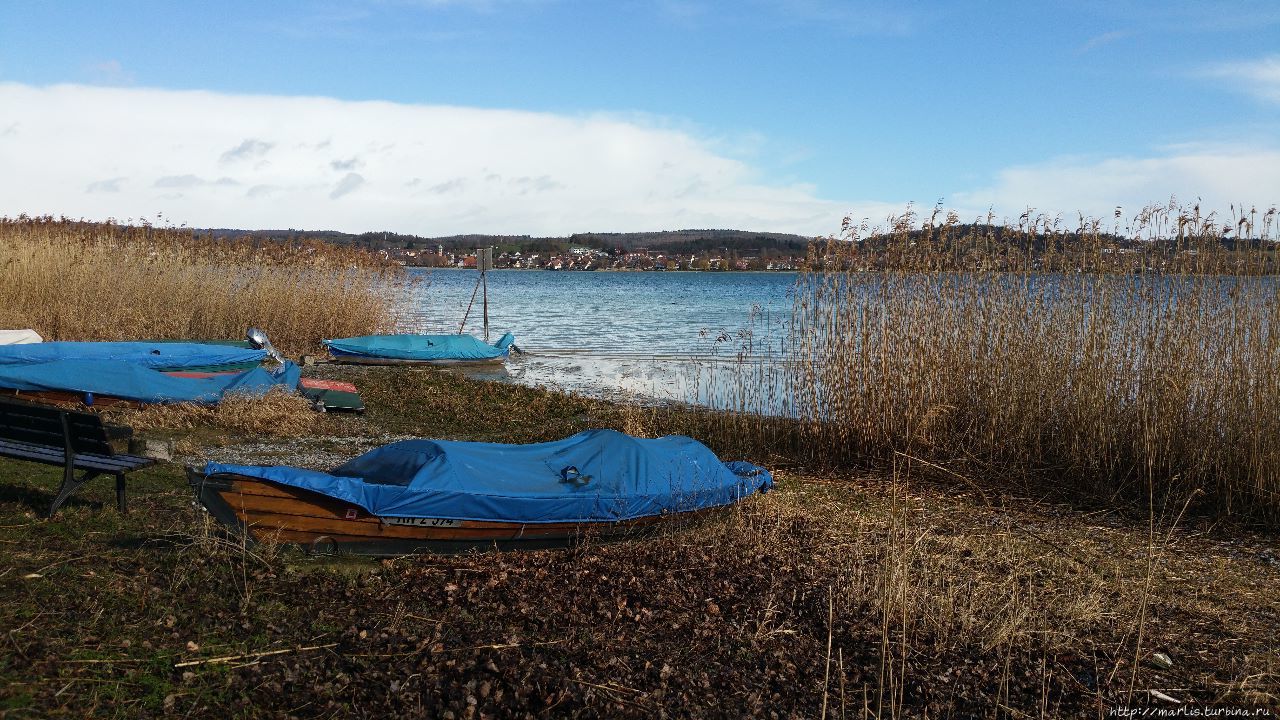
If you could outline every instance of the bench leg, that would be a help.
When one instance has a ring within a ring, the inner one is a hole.
[[[64,475],[64,479],[58,494],[51,505],[48,516],[51,519],[66,500],[83,485],[90,480],[101,474],[99,471],[86,471],[82,477],[78,478],[74,477],[74,472],[68,469]]]
[[[122,473],[117,473],[115,477],[117,502],[118,510],[121,514],[127,513],[125,475]]]

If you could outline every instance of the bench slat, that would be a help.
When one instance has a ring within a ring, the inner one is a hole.
[[[147,466],[154,463],[154,459],[131,455],[78,454],[74,456],[73,467],[80,469],[91,469],[107,471],[129,470]],[[62,450],[40,445],[10,441],[0,441],[0,456],[13,457],[58,465],[65,464],[65,456]]]
[[[61,417],[65,413],[70,434],[73,451],[107,455],[115,454],[109,443],[111,434],[97,414],[63,410],[20,402],[0,401],[0,438],[63,447],[64,443]]]
[[[0,426],[0,438],[9,440],[56,447],[61,451],[63,444],[62,432],[53,433],[24,429],[26,428]],[[110,444],[104,440],[90,440],[77,436],[73,436],[72,445],[74,451],[105,455],[113,454]]]

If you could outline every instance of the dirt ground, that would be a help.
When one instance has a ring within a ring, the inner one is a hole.
[[[551,551],[373,559],[314,557],[288,547],[246,546],[215,528],[182,479],[181,463],[209,459],[328,466],[396,438],[416,435],[506,441],[544,440],[596,425],[636,430],[632,410],[542,390],[475,382],[435,371],[324,368],[324,374],[355,380],[371,410],[364,416],[323,416],[299,436],[248,435],[218,424],[144,431],[177,441],[181,458],[132,475],[128,515],[115,513],[110,482],[92,483],[52,521],[41,519],[60,478],[56,469],[0,459],[0,716],[7,717],[736,717],[1106,717],[1114,707],[1214,703],[1280,711],[1280,544],[1273,534],[1196,517],[1154,525],[1139,511],[981,491],[913,466],[838,473],[780,469],[778,489],[718,517],[649,538]]]

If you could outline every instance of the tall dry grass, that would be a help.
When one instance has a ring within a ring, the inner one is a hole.
[[[1104,231],[1103,223],[1086,218],[1067,230],[1057,220],[1027,215],[1012,224],[961,225],[953,212],[919,218],[910,212],[881,229],[847,225],[841,237],[815,244],[795,290],[784,363],[762,364],[743,360],[737,381],[715,401],[739,413],[715,422],[739,443],[777,450],[811,464],[889,463],[905,454],[971,478],[1019,479],[1048,489],[1080,490],[1114,500],[1153,500],[1173,515],[1190,497],[1219,511],[1280,519],[1280,360],[1280,289],[1276,211],[1243,213],[1227,220],[1173,205],[1149,209]]]
[[[265,330],[279,349],[291,354],[317,351],[321,339],[374,333],[394,327],[394,293],[399,279],[395,271],[368,254],[311,241],[298,245],[249,239],[217,240],[184,229],[21,216],[15,219],[0,218],[0,328],[34,328],[48,340],[98,340],[208,338],[240,338],[251,325]]]
[[[137,431],[160,430],[173,430],[184,431],[199,428],[210,428],[229,432],[244,437],[257,437],[290,438],[311,436],[324,425],[325,415],[315,412],[307,398],[281,389],[273,389],[261,396],[230,394],[216,405],[203,405],[192,403],[154,404],[136,408],[121,406],[104,408],[103,415],[112,421],[127,425]]]

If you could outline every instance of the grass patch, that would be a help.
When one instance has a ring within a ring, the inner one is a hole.
[[[1280,696],[1280,651],[1275,636],[1280,556],[1275,541],[1195,520],[1159,533],[1113,512],[1089,512],[1006,494],[983,499],[962,483],[920,475],[907,463],[881,474],[780,472],[780,488],[717,520],[643,541],[545,552],[411,557],[384,561],[313,558],[289,548],[247,548],[224,536],[195,508],[177,465],[162,465],[131,476],[131,513],[114,513],[111,482],[91,484],[52,522],[38,517],[60,480],[57,470],[0,460],[0,621],[10,648],[0,656],[0,705],[9,716],[326,716],[360,713],[478,716],[821,716],[852,716],[1097,715],[1112,703],[1149,701],[1148,688],[1189,700],[1276,705]],[[662,433],[663,411],[588,400],[543,390],[473,382],[447,372],[330,367],[322,370],[356,382],[371,402],[367,417],[326,417],[328,436],[287,438],[301,458],[320,446],[339,451],[396,434],[511,441],[548,440],[588,426],[639,424]],[[233,452],[230,432],[201,452]],[[1155,651],[1174,659],[1172,669],[1153,663]],[[169,431],[204,439],[200,428]]]

